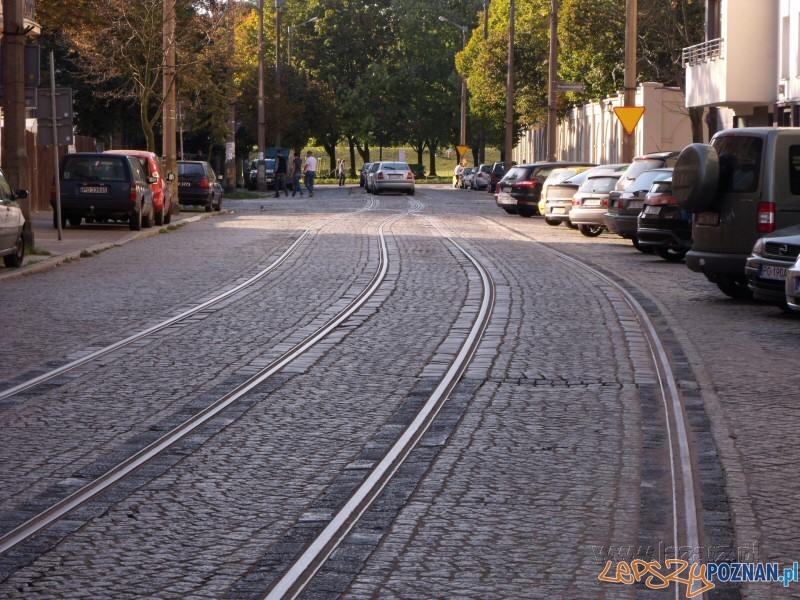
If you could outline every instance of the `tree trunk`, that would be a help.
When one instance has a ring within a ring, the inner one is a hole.
[[[429,158],[430,166],[429,177],[437,177],[436,166],[436,152],[438,148],[438,140],[428,140],[427,143],[429,150],[430,154]]]
[[[426,145],[425,141],[420,140],[414,143],[413,142],[413,147],[417,154],[417,164],[424,165],[424,150]]]
[[[355,140],[352,136],[348,136],[349,149],[350,163],[350,170],[351,178],[355,178],[357,176],[356,165],[355,144]]]
[[[336,165],[336,144],[325,143],[324,148],[329,157],[331,170],[335,169]],[[317,174],[320,176],[324,176],[326,174]]]
[[[356,147],[361,157],[363,162],[366,163],[371,162],[370,157],[370,150],[368,142],[365,142],[363,148],[356,140]]]
[[[145,136],[147,145],[147,150],[150,152],[155,152],[155,135],[153,127],[153,123],[148,113],[149,95],[145,95],[139,98],[140,104],[140,118],[143,132]]]

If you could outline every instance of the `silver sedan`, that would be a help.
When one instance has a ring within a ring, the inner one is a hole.
[[[372,188],[373,193],[379,194],[385,191],[395,191],[404,192],[410,195],[414,195],[415,191],[415,182],[414,175],[407,163],[403,162],[380,162],[371,174]]]

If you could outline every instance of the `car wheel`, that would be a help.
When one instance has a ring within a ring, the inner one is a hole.
[[[714,282],[724,294],[734,299],[745,300],[752,299],[752,292],[748,287],[746,279],[729,276],[721,276],[714,281]]]
[[[545,221],[548,225],[553,226],[559,226],[561,223],[561,221],[547,218],[545,218]]]
[[[579,228],[580,233],[587,237],[596,237],[600,235],[603,231],[603,226],[601,225],[591,224],[593,225],[580,225]]]
[[[17,268],[21,266],[23,262],[25,251],[25,246],[23,234],[21,232],[15,244],[15,250],[12,254],[4,256],[3,259],[4,263],[7,268]]]
[[[80,227],[80,226],[82,222],[82,217],[73,215],[68,217],[67,218],[67,219],[71,227]]]
[[[682,209],[693,212],[701,212],[706,210],[713,204],[716,197],[720,175],[720,163],[718,154],[715,148],[706,144],[690,144],[680,153],[673,172],[672,181],[672,191]]]
[[[164,218],[163,224],[168,226],[171,222],[171,208],[170,206],[170,210],[165,213]]]
[[[525,218],[530,218],[538,214],[538,210],[525,206],[518,206],[518,214]]]
[[[683,260],[688,250],[682,250],[666,247],[661,247],[655,252],[663,259],[672,262],[677,262]]]
[[[407,195],[414,196],[415,194],[415,189],[412,189],[407,192],[409,194]]]
[[[503,207],[503,210],[508,214],[517,214],[517,210],[514,208]]]
[[[129,229],[132,231],[137,231],[141,230],[142,226],[142,212],[141,207],[140,209],[132,212],[129,216]]]
[[[164,217],[165,207],[161,207],[163,208],[155,214],[154,219],[154,224],[157,226],[162,226],[164,223]]]
[[[221,196],[218,200],[217,204],[214,206],[214,210],[217,211],[221,211],[222,203],[222,199]]]
[[[647,246],[641,245],[635,235],[631,240],[634,247],[639,251],[646,254],[651,254],[656,250],[651,246]]]

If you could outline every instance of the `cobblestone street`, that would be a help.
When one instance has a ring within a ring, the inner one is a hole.
[[[415,195],[369,195],[357,187],[320,187],[315,197],[226,201],[227,213],[45,271],[0,282],[0,419],[0,541],[138,456],[187,424],[191,426],[137,465],[0,552],[0,598],[264,598],[329,529],[444,389],[415,441],[396,457],[370,499],[360,500],[337,539],[307,568],[311,580],[298,591],[301,598],[452,598],[497,599],[677,598],[675,585],[663,590],[598,580],[607,562],[695,557],[702,562],[775,562],[787,566],[799,559],[800,449],[792,433],[799,420],[797,320],[772,307],[728,299],[686,266],[637,252],[628,241],[606,233],[592,240],[571,229],[503,213],[489,193],[419,185]],[[704,597],[721,600],[800,598],[800,584],[719,584]],[[187,311],[192,313],[110,352],[103,349]],[[61,367],[59,374],[13,393],[4,392]]]

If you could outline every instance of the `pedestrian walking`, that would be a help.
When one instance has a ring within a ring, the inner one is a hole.
[[[277,152],[275,172],[275,198],[279,197],[281,189],[288,198],[288,193],[286,181],[288,169],[287,160],[282,150],[278,150]]]
[[[313,155],[313,151],[308,150],[303,170],[305,177],[305,184],[311,198],[314,194],[314,184],[316,176],[317,166],[317,160]]]
[[[465,165],[465,161],[460,162],[462,163],[457,163],[454,171],[453,184],[453,188],[457,188],[460,186],[460,182],[463,174],[464,169],[463,162]]]
[[[303,169],[303,163],[300,150],[295,150],[294,157],[292,163],[292,172],[291,174],[292,180],[293,198],[298,192],[302,198],[303,193],[301,185],[301,180]]]
[[[346,175],[346,164],[344,159],[340,159],[338,163],[338,176],[339,186],[341,187],[345,185]]]

